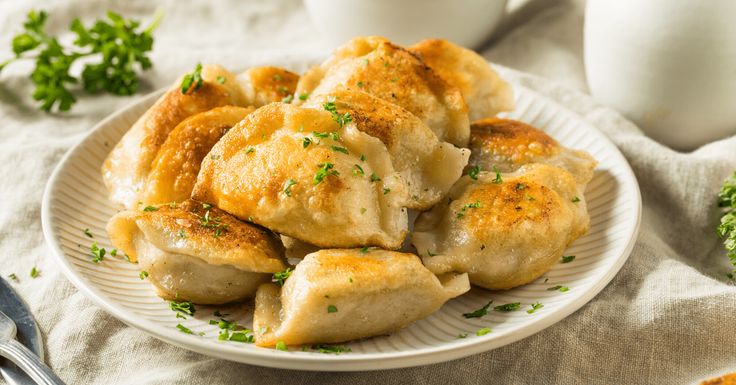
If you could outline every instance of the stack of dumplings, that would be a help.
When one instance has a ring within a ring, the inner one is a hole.
[[[471,284],[491,290],[508,289],[529,283],[549,270],[571,242],[588,232],[589,221],[584,192],[597,162],[585,152],[565,148],[542,131],[518,121],[495,117],[498,113],[514,109],[511,87],[478,54],[443,40],[426,40],[404,49],[381,37],[359,37],[338,48],[326,61],[299,75],[279,67],[255,67],[236,75],[217,65],[206,65],[179,79],[125,134],[103,163],[102,174],[111,201],[121,209],[106,226],[113,245],[139,265],[162,298],[211,305],[255,300],[253,327],[256,345],[266,347],[343,342],[392,333],[434,313],[446,302],[469,291]]]

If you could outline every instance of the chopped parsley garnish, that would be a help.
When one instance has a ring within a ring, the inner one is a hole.
[[[360,176],[364,176],[365,174],[363,169],[360,165],[356,164],[354,164],[353,175]]]
[[[491,328],[485,327],[484,328],[480,328],[476,333],[477,336],[483,336],[491,332],[492,332]]]
[[[359,88],[363,88],[364,86],[364,82],[360,81],[359,82],[358,80],[357,85]]]
[[[566,256],[562,256],[561,259],[562,263],[568,263],[573,261],[576,257],[575,255],[570,255]]]
[[[515,302],[513,303],[508,303],[503,305],[495,306],[494,309],[495,311],[506,312],[514,311],[519,309],[520,307],[520,302]]]
[[[327,162],[318,164],[318,170],[315,175],[313,179],[313,184],[316,185],[320,184],[327,176],[331,175],[335,176],[339,176],[339,172],[336,170],[334,170],[334,164]]]
[[[169,301],[169,305],[170,309],[176,312],[185,314],[191,316],[195,314],[196,310],[195,305],[190,301],[185,301],[179,302],[173,301]]]
[[[336,306],[332,305],[329,305],[327,308],[327,313],[336,313],[338,311]]]
[[[180,323],[176,325],[176,328],[180,330],[182,332],[188,334],[194,334],[192,330],[185,326]]]
[[[372,173],[370,177],[370,181],[373,182],[381,181],[381,178],[379,177],[374,173]]]
[[[305,148],[306,149],[309,145],[313,143],[313,141],[312,139],[308,137],[304,137],[302,142],[303,148]]]
[[[736,272],[736,172],[735,172],[725,180],[718,195],[718,207],[726,208],[723,212],[719,226],[717,228],[717,233],[721,238],[725,238],[723,244],[730,262],[733,267],[732,273]]]
[[[307,100],[309,97],[309,93],[303,93],[299,95],[299,99],[303,101]]]
[[[276,349],[282,351],[287,351],[288,349],[287,345],[282,341],[281,340],[277,342],[275,346]]]
[[[480,171],[480,167],[476,165],[471,168],[470,169],[468,173],[469,177],[473,180],[477,180],[478,179],[478,175]]]
[[[281,75],[277,73],[273,75],[273,80],[278,81],[282,81],[283,79],[282,75]]]
[[[198,91],[201,87],[203,83],[203,79],[201,75],[202,67],[201,63],[198,63],[195,68],[193,72],[189,73],[183,77],[181,85],[181,93],[186,94],[190,92],[193,87],[194,92]]]
[[[365,162],[366,158],[367,157],[363,154],[361,154],[360,159],[361,161]]]
[[[206,210],[204,216],[200,216],[200,225],[205,228],[213,230],[213,237],[217,238],[225,232],[227,231],[228,225],[221,223],[219,218],[214,218],[210,216],[211,212],[210,209],[212,206],[206,203],[202,205]]]
[[[315,137],[320,138],[327,138],[329,135],[329,133],[326,133],[314,131],[312,133]]]
[[[466,333],[461,333],[457,335],[458,340],[459,339],[463,339],[467,337],[469,335]]]
[[[225,84],[226,80],[226,78],[225,77],[220,75],[216,77],[216,81],[220,84]]]
[[[493,178],[492,183],[496,184],[500,184],[503,182],[501,174],[499,170],[494,166],[493,167],[493,171],[494,171],[496,175],[494,179]]]
[[[362,247],[360,250],[360,252],[364,254],[370,252],[369,247],[365,246],[367,247]]]
[[[530,314],[534,313],[536,310],[541,309],[544,305],[538,302],[537,302],[530,305],[532,307],[529,309],[525,311],[529,314]]]
[[[331,148],[333,151],[340,152],[346,154],[348,154],[348,149],[344,147],[336,146],[332,145]]]
[[[569,288],[567,286],[557,285],[546,289],[549,291],[556,291],[565,292],[569,291]]]
[[[285,184],[285,187],[283,191],[286,196],[291,197],[292,195],[291,187],[298,183],[293,179],[288,179]]]
[[[186,235],[185,230],[182,229],[178,231],[177,236],[180,238],[185,239],[186,237]]]
[[[92,238],[93,238],[93,237],[92,233],[91,233],[89,228],[85,228],[84,231],[84,233],[87,237]]]
[[[335,103],[335,97],[329,96],[327,102],[323,104],[323,108],[327,111],[331,113],[334,121],[338,123],[341,128],[346,124],[352,122],[352,117],[349,112],[341,115],[337,111]]]
[[[19,280],[16,274],[14,273],[12,273],[8,275],[8,278],[16,282],[19,282]]]
[[[389,188],[383,188],[383,194],[386,195],[392,190]]]
[[[208,210],[212,208],[212,205],[207,203],[202,203],[202,208],[206,210]]]
[[[210,159],[215,160],[216,160],[220,158],[220,155],[212,155],[211,154]]]
[[[527,200],[530,201],[534,201],[535,199],[533,196],[529,195],[527,195]]]
[[[149,273],[146,271],[141,271],[139,275],[139,277],[142,281],[143,280],[149,276]]]
[[[457,220],[458,219],[462,219],[465,215],[466,210],[473,208],[480,208],[482,204],[478,200],[474,203],[465,204],[461,209],[456,215]]]
[[[526,185],[522,183],[517,183],[516,188],[517,191],[520,191],[525,189],[526,187]]]
[[[320,344],[316,344],[309,347],[313,350],[317,350],[320,353],[330,354],[334,354],[338,355],[344,352],[351,352],[351,348],[347,348],[343,345],[334,345]]]
[[[91,245],[90,249],[92,258],[92,262],[98,263],[102,261],[103,261],[106,251],[104,248],[99,248],[96,242],[95,242]]]
[[[294,97],[292,94],[290,94],[281,99],[282,103],[289,104],[293,101]]]
[[[148,212],[158,211],[159,209],[157,207],[153,206],[146,206],[143,210],[143,211]]]
[[[571,200],[571,202],[576,203],[580,202],[581,200],[578,196],[574,196]]]
[[[218,340],[225,340],[246,343],[254,343],[255,339],[253,335],[253,331],[242,326],[233,321],[226,320],[217,310],[214,315],[221,318],[218,320],[210,320],[209,325],[217,325],[220,331],[218,335]]]
[[[284,95],[289,94],[289,92],[288,88],[283,86],[279,86],[277,91]]]
[[[430,257],[436,256],[438,254],[434,253],[428,249],[427,251],[427,255]]]
[[[253,153],[255,151],[254,147],[248,147],[245,152],[247,154]]]
[[[283,286],[285,282],[290,276],[294,269],[290,268],[285,268],[287,269],[281,272],[274,273],[272,277],[272,282],[273,282],[279,286]]]
[[[30,272],[30,277],[35,279],[35,278],[39,277],[41,272],[40,271],[36,266],[33,266]]]
[[[488,314],[488,310],[493,301],[492,300],[487,303],[487,304],[480,308],[471,312],[462,314],[464,318],[479,318],[484,316]]]

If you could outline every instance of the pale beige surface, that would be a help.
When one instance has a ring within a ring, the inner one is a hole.
[[[585,91],[582,57],[582,6],[575,1],[534,1],[510,17],[515,22],[483,55],[498,63],[552,79],[546,81],[507,71],[501,73],[568,106],[609,135],[628,158],[640,181],[644,203],[641,233],[631,257],[611,284],[587,305],[563,321],[527,339],[496,350],[452,362],[411,369],[356,373],[317,373],[267,369],[210,358],[170,346],[121,323],[92,304],[64,278],[49,256],[41,235],[40,208],[42,189],[53,167],[68,148],[79,141],[88,129],[112,112],[140,97],[83,96],[70,115],[40,114],[30,98],[29,67],[11,66],[0,76],[0,212],[0,274],[17,273],[22,282],[14,285],[31,305],[47,344],[48,362],[68,384],[226,384],[237,383],[302,384],[385,384],[516,383],[580,384],[603,383],[688,383],[736,369],[736,318],[736,288],[725,280],[727,263],[713,229],[718,217],[713,205],[720,181],[736,167],[736,137],[717,142],[690,154],[677,154],[644,138],[636,128],[613,111],[600,106],[579,91]],[[224,63],[237,72],[251,65],[274,64],[299,72],[326,56],[300,2],[283,0],[252,4],[241,2],[198,3],[162,1],[167,17],[156,34],[153,71],[146,74],[142,94],[170,84],[176,75],[190,69],[197,61]],[[51,30],[63,30],[75,15],[90,20],[113,8],[132,16],[149,17],[157,6],[144,1],[124,3],[77,1],[0,2],[0,57],[10,57],[10,40],[28,8],[42,6],[52,12]],[[35,264],[42,275],[33,281],[27,274]]]

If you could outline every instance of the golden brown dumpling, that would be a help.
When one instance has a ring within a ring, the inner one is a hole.
[[[227,133],[213,148],[209,156],[205,158],[193,192],[194,199],[210,203],[242,219],[251,221],[275,231],[321,247],[357,247],[372,245],[388,248],[400,247],[407,233],[407,213],[405,207],[409,199],[403,179],[394,170],[385,145],[375,138],[357,130],[352,123],[340,126],[328,111],[298,107],[283,103],[272,103],[256,110]]]
[[[299,79],[299,75],[282,68],[269,66],[260,66],[251,68],[237,76],[237,80],[244,93],[248,105],[259,107],[274,102],[279,102],[293,98],[297,83]]]
[[[470,143],[471,155],[469,166],[477,166],[484,170],[490,171],[494,167],[503,172],[510,172],[516,170],[523,165],[531,163],[543,163],[563,168],[572,173],[580,184],[586,184],[592,179],[596,161],[585,151],[568,149],[562,146],[554,139],[542,131],[522,122],[510,119],[491,118],[474,122],[471,128],[471,138]]]
[[[440,203],[431,210],[420,215],[415,223],[412,240],[428,269],[437,274],[452,272],[468,273],[471,283],[489,289],[508,289],[528,283],[545,273],[561,256],[570,243],[587,232],[589,221],[582,188],[570,173],[560,168],[541,164],[527,165],[512,173],[500,174],[489,172],[480,172],[475,181],[469,176],[462,177],[449,193],[449,204]]]
[[[441,141],[446,141],[462,147],[466,147],[469,136],[469,123],[467,107],[459,90],[446,82],[416,56],[384,38],[376,37],[360,37],[352,40],[342,47],[337,49],[327,61],[310,69],[300,80],[297,87],[297,94],[307,93],[311,95],[328,94],[338,86],[360,87],[363,91],[386,101],[397,104],[416,116],[434,132]]]
[[[212,147],[227,131],[254,109],[231,106],[224,106],[200,113],[184,120],[170,133],[154,160],[143,191],[139,199],[145,205],[173,202],[180,202],[190,197],[200,168],[201,163]]]
[[[512,90],[509,84],[499,77],[486,60],[474,51],[458,46],[443,39],[426,39],[408,48],[410,51],[416,54],[447,82],[459,88],[468,107],[471,121],[495,116],[499,112],[512,110],[514,106]]]
[[[303,106],[321,109],[325,103],[332,101],[340,114],[348,113],[359,130],[381,140],[387,147],[394,168],[406,182],[411,199],[408,205],[410,209],[427,210],[445,196],[454,182],[461,176],[471,151],[460,149],[449,143],[439,141],[433,132],[415,116],[397,105],[377,98],[367,93],[354,89],[339,86],[327,95],[313,95]]]
[[[448,274],[438,278],[424,267],[417,255],[373,249],[366,252],[357,249],[334,249],[319,251],[308,255],[300,262],[281,288],[273,284],[264,284],[258,289],[253,323],[257,346],[273,346],[280,342],[290,345],[314,343],[335,343],[391,333],[431,314],[437,310],[448,300],[469,291],[467,275]]]
[[[107,230],[113,245],[128,255],[131,261],[139,263],[142,270],[148,272],[148,279],[157,289],[160,296],[166,299],[189,300],[198,304],[219,304],[237,301],[253,296],[258,286],[269,280],[271,275],[286,268],[283,258],[283,248],[278,238],[269,231],[241,221],[213,207],[191,200],[177,204],[152,206],[145,211],[130,210],[118,213],[108,223]]]
[[[152,162],[171,131],[181,122],[188,117],[220,106],[231,105],[245,105],[244,97],[232,73],[217,65],[204,65],[201,72],[203,83],[198,89],[191,87],[188,93],[183,94],[181,88],[181,78],[143,115],[136,122],[109,154],[102,167],[103,180],[109,192],[109,199],[114,203],[129,209],[136,207],[139,194],[143,188],[151,168]],[[218,77],[226,80],[222,83],[217,81]]]

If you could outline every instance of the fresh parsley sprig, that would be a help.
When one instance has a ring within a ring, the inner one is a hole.
[[[717,234],[724,239],[724,246],[733,269],[732,273],[730,273],[731,278],[736,271],[736,172],[735,172],[724,181],[718,196],[718,206],[726,208],[723,213],[720,224],[717,228]]]
[[[98,20],[87,29],[78,18],[73,20],[69,28],[76,36],[72,46],[63,46],[57,38],[46,33],[45,26],[48,19],[48,13],[44,11],[30,10],[23,25],[24,30],[13,38],[12,47],[15,57],[0,63],[0,71],[12,62],[25,59],[36,60],[36,65],[30,77],[36,87],[31,97],[40,102],[40,108],[45,111],[68,111],[77,100],[72,92],[72,86],[79,83],[80,79],[70,73],[72,66],[78,59],[93,56],[100,61],[86,62],[81,73],[81,81],[84,90],[93,93],[102,91],[117,95],[130,95],[136,92],[139,84],[138,72],[151,68],[152,63],[147,53],[152,50],[153,40],[152,33],[160,21],[162,14],[157,12],[152,23],[145,29],[141,29],[140,21],[126,19],[114,12],[107,12],[107,19]]]

